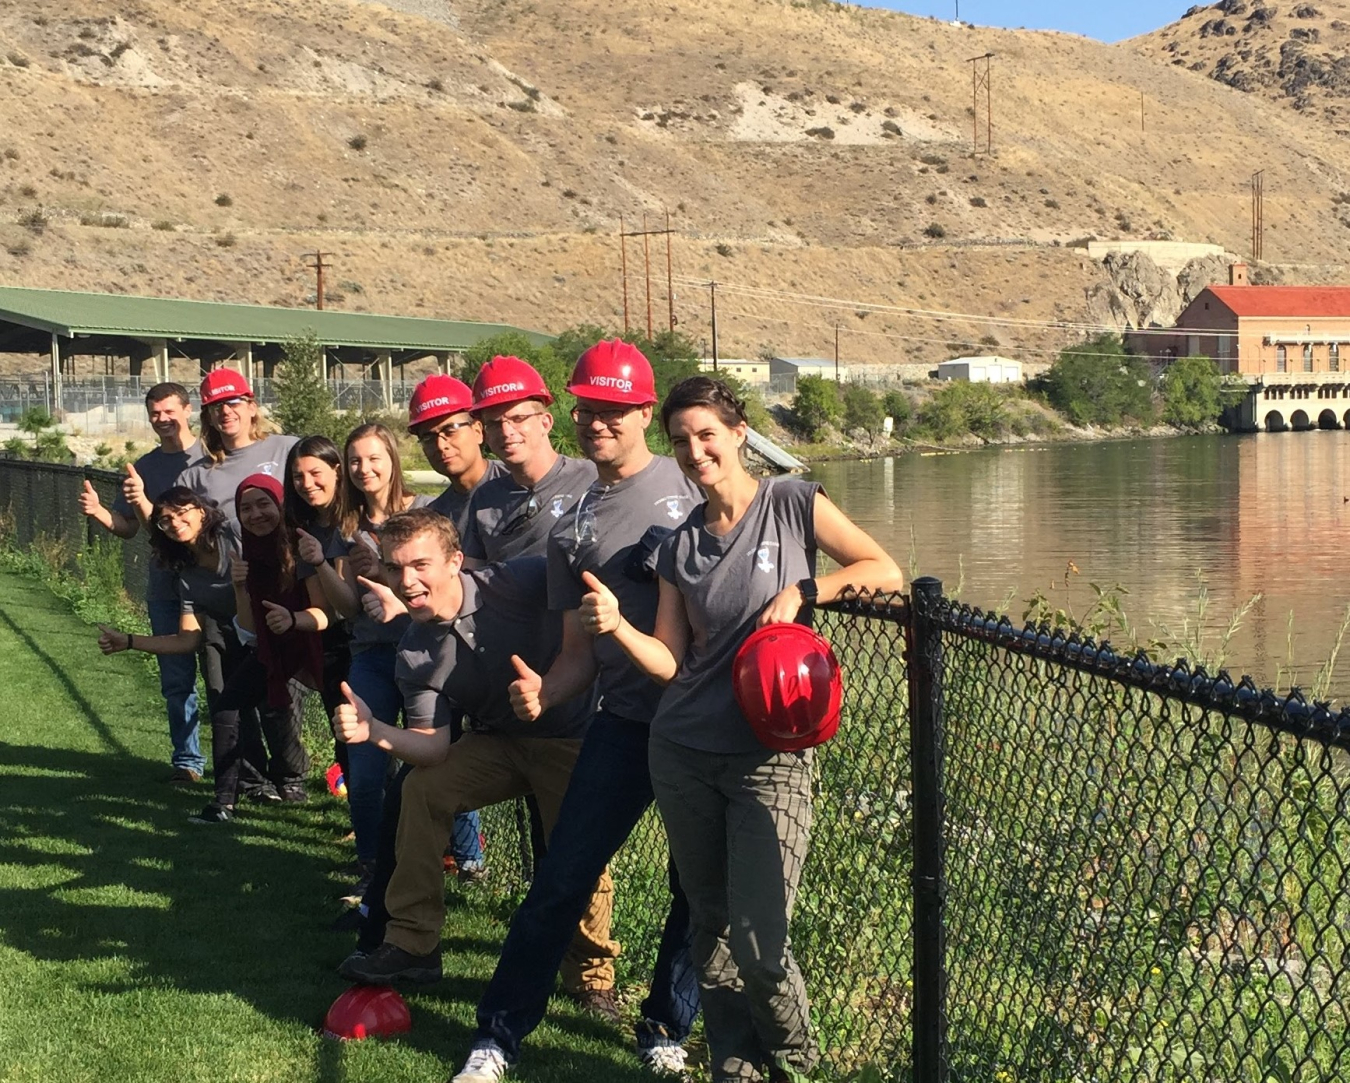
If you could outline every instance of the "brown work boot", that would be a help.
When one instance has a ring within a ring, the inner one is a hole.
[[[577,992],[569,992],[569,996],[576,1001],[586,1013],[616,1025],[622,1021],[613,988],[603,989],[588,988]]]

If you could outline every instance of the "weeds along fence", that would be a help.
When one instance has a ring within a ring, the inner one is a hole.
[[[982,1083],[1312,1083],[1350,1078],[1350,715],[1183,664],[1161,665],[1069,632],[1022,626],[943,597],[937,580],[920,579],[909,597],[854,598],[820,609],[816,624],[833,644],[845,671],[844,719],[838,736],[816,754],[813,842],[793,920],[794,950],[806,974],[825,1060],[822,1079]],[[68,561],[90,538],[74,500],[86,475],[110,501],[116,476],[48,465],[0,461],[0,508],[11,544],[44,546]],[[667,903],[665,842],[658,819],[650,813],[613,864],[622,977],[637,986],[649,973]],[[507,806],[485,816],[489,856],[500,891],[519,891],[529,870],[517,810]],[[133,595],[144,565],[129,545],[125,579]]]

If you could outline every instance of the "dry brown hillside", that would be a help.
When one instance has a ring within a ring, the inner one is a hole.
[[[1181,20],[1132,42],[1144,54],[1206,76],[1241,91],[1256,94],[1317,119],[1345,136],[1350,135],[1350,5],[1343,0],[1288,0],[1279,4],[1257,0],[1222,0],[1217,4],[1193,6]]]
[[[1104,271],[1066,243],[1086,236],[1211,241],[1246,251],[1248,174],[1257,160],[1266,166],[1266,254],[1290,280],[1335,278],[1349,228],[1339,224],[1335,196],[1350,188],[1350,153],[1327,125],[1125,47],[1053,33],[977,29],[811,0],[606,0],[399,0],[396,8],[350,0],[295,5],[274,0],[131,0],[114,14],[91,0],[0,0],[0,282],[301,305],[312,288],[304,253],[331,252],[342,307],[499,320],[543,328],[622,319],[617,224],[672,214],[678,314],[686,331],[706,338],[708,277],[728,284],[718,303],[724,356],[772,345],[786,352],[828,354],[839,322],[847,360],[934,362],[962,341],[1037,360],[1066,338],[1033,322],[1081,319]],[[994,155],[971,155],[969,56],[994,51]],[[979,313],[983,319],[954,322],[735,291],[735,285],[860,302]],[[629,248],[635,322],[645,320],[639,248]],[[665,315],[664,250],[653,246],[656,323]]]

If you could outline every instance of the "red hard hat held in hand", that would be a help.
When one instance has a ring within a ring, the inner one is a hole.
[[[348,989],[336,999],[325,1017],[323,1032],[325,1037],[346,1040],[362,1040],[369,1037],[390,1037],[411,1031],[412,1027],[409,1009],[400,995],[390,986],[357,985]]]
[[[649,361],[636,346],[617,338],[602,341],[590,347],[578,358],[566,390],[578,398],[605,401],[634,406],[653,404],[657,401],[653,372]]]
[[[450,375],[437,373],[428,376],[418,383],[410,397],[408,424],[410,428],[441,418],[473,409],[473,390],[462,381]]]
[[[498,355],[482,366],[473,385],[473,410],[477,411],[536,398],[549,406],[553,401],[553,397],[540,374],[527,362],[517,357]]]
[[[253,398],[253,393],[245,377],[238,371],[228,368],[219,368],[211,371],[203,379],[200,386],[201,405],[205,407],[219,401],[238,398]]]
[[[757,628],[740,647],[734,660],[732,678],[736,700],[762,745],[778,751],[796,751],[816,746],[832,738],[839,727],[842,699],[842,681],[839,663],[828,641],[802,624],[776,623]]]

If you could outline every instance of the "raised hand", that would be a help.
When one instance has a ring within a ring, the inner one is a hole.
[[[343,743],[352,744],[366,743],[370,738],[371,711],[365,701],[355,694],[348,683],[344,681],[340,686],[345,702],[338,705],[333,715],[332,726],[335,738]]]
[[[581,579],[590,592],[583,596],[579,610],[583,628],[593,635],[607,634],[616,630],[622,619],[617,598],[594,574],[588,571],[582,571]]]
[[[262,604],[265,610],[265,621],[272,634],[280,635],[295,629],[296,621],[294,613],[287,608],[267,600],[263,600]]]
[[[246,585],[249,568],[248,562],[237,556],[231,559],[230,568],[231,582],[237,587],[243,587]]]
[[[96,516],[102,509],[100,498],[90,481],[86,479],[83,483],[83,489],[78,499],[81,512],[90,517]]]
[[[361,601],[364,611],[368,617],[378,623],[386,623],[398,616],[408,612],[407,608],[391,589],[382,583],[359,574],[356,582],[367,589],[361,594]]]
[[[298,554],[302,560],[316,568],[326,560],[322,544],[312,535],[302,529],[297,528],[296,533]]]
[[[381,570],[381,559],[370,544],[359,538],[352,546],[348,555],[348,560],[357,575],[371,578],[378,577]]]
[[[99,648],[103,654],[108,655],[123,652],[130,649],[131,635],[120,631],[108,625],[100,623],[96,625],[101,633],[98,642]]]
[[[517,655],[512,654],[511,661],[518,675],[518,679],[510,684],[508,689],[512,708],[517,717],[523,721],[532,722],[539,718],[543,709],[541,696],[542,686],[542,677],[532,669]]]
[[[146,499],[144,482],[132,463],[127,463],[125,467],[127,476],[122,483],[122,489],[125,499],[134,507]]]

